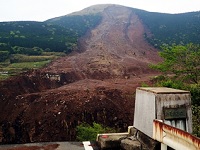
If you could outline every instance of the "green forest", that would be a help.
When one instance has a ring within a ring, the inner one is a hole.
[[[4,22],[0,23],[0,45],[1,43],[0,51],[7,51],[10,55],[17,52],[12,48],[16,46],[27,48],[39,47],[42,51],[61,52],[69,53],[77,47],[77,42],[79,37],[83,36],[89,29],[94,27],[100,22],[101,18],[99,15],[88,15],[86,16],[70,16],[62,17],[58,19],[54,20],[48,20],[44,22]],[[34,55],[31,53],[30,51],[30,55]]]
[[[0,80],[6,78],[19,72],[24,71],[31,69],[36,69],[42,67],[50,62],[54,59],[58,57],[63,56],[72,52],[73,51],[78,49],[78,39],[82,36],[87,33],[88,30],[95,27],[101,20],[101,16],[98,14],[94,15],[72,16],[66,16],[54,19],[51,19],[44,22],[18,21],[20,22],[1,22],[0,25]]]
[[[70,53],[79,49],[78,41],[80,37],[84,35],[91,29],[98,25],[101,21],[102,17],[100,13],[84,15],[68,15],[55,18],[42,22],[27,21],[9,22],[0,22],[0,72],[16,72],[11,70],[23,70],[24,68],[17,69],[13,69],[12,65],[16,65],[12,63],[25,63],[25,70],[30,69],[41,67],[50,62],[54,59],[58,57],[66,55]],[[144,38],[151,44],[155,47],[161,50],[163,46],[169,46],[175,44],[185,45],[189,43],[199,44],[200,38],[200,12],[195,12],[179,14],[173,14],[154,13],[136,9],[132,9],[133,13],[137,14],[142,22],[144,23],[146,30],[144,34]],[[43,65],[33,65],[38,67],[30,68],[33,66],[32,64],[38,62]],[[30,65],[26,63],[31,63]]]
[[[166,45],[178,44],[185,45],[190,43],[199,44],[200,40],[200,12],[194,12],[178,14],[172,14],[156,13],[144,11],[142,10],[134,9],[134,11],[139,17],[146,26],[146,32],[144,35],[148,42],[157,48],[161,49],[161,46]]]
[[[25,21],[11,22],[0,22],[0,53],[1,55],[0,62],[4,61],[8,58],[13,54],[39,55],[43,52],[63,52],[67,54],[73,51],[78,49],[78,39],[85,34],[86,34],[89,29],[93,28],[98,25],[101,21],[102,16],[100,13],[85,15],[69,15],[55,18],[42,22]],[[149,43],[156,47],[160,49],[162,45],[166,45],[179,44],[184,45],[190,43],[198,44],[200,40],[200,12],[195,12],[179,14],[173,14],[154,13],[136,9],[133,9],[133,13],[136,13],[145,25],[146,29],[144,36]],[[35,49],[37,46],[38,50]],[[18,47],[18,50],[15,48]]]

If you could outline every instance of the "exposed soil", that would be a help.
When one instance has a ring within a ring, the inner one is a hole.
[[[161,61],[155,49],[147,43],[143,37],[144,31],[144,26],[138,17],[129,8],[118,6],[109,6],[103,12],[103,18],[101,23],[94,29],[88,32],[86,36],[81,38],[79,44],[79,49],[80,53],[74,53],[69,56],[60,58],[53,62],[46,68],[28,73],[0,83],[0,95],[1,99],[0,112],[0,122],[1,126],[0,131],[0,142],[5,143],[19,143],[49,141],[60,141],[75,140],[76,134],[76,126],[83,122],[91,123],[94,122],[101,123],[107,126],[118,128],[122,131],[127,130],[127,127],[133,123],[135,88],[141,85],[142,82],[150,83],[150,78],[158,73],[148,67],[149,63],[156,63]]]

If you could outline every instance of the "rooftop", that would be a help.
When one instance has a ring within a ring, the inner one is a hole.
[[[164,87],[138,87],[137,89],[145,91],[150,92],[157,94],[171,94],[171,93],[175,94],[179,94],[188,93],[188,94],[191,92],[188,91],[175,89]]]

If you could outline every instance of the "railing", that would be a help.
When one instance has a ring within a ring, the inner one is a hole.
[[[190,134],[189,133],[179,129],[163,123],[163,122],[156,120],[154,120],[153,123],[153,138],[158,141],[161,142],[161,150],[167,150],[167,146],[168,146],[174,149],[179,150],[200,150],[200,138],[194,136]]]

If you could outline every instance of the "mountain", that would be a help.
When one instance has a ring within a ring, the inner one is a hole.
[[[57,25],[50,24],[50,21],[44,22],[6,22],[0,23],[0,43],[4,43],[9,45],[12,47],[17,46],[29,48],[36,47],[34,46],[39,47],[47,51],[46,48],[49,51],[59,52],[63,52],[70,53],[74,44],[76,46],[78,38],[83,35],[85,34],[88,29],[93,27],[97,24],[100,19],[100,16],[96,17],[96,18],[92,16],[86,15],[88,16],[78,16],[70,17],[70,16],[65,19],[66,25],[62,27],[62,22],[57,21]],[[12,54],[12,51],[9,52]]]
[[[17,39],[31,37],[35,42],[34,46],[40,47],[44,49],[48,48],[52,51],[54,51],[50,43],[61,51],[59,45],[67,46],[76,44],[69,55],[57,59],[42,69],[38,70],[33,70],[0,82],[0,126],[0,141],[3,143],[19,143],[49,141],[64,141],[76,139],[76,126],[83,122],[91,123],[94,122],[101,123],[107,126],[118,128],[122,131],[127,130],[127,126],[132,125],[134,113],[134,96],[135,88],[145,82],[151,84],[150,79],[159,73],[149,68],[149,64],[162,61],[158,54],[158,47],[162,44],[171,44],[175,35],[176,31],[179,36],[188,33],[186,37],[198,37],[199,30],[197,12],[175,15],[153,13],[117,5],[97,5],[72,14],[51,19],[44,22],[19,22],[1,23],[0,26],[1,37],[0,41],[10,47],[17,46],[28,47],[26,40],[22,44],[13,42]],[[185,16],[197,18],[187,20],[186,24],[180,24],[183,28],[180,33],[172,28],[176,25],[178,16]],[[44,47],[39,46],[41,38],[44,40]],[[187,29],[196,30],[195,34],[183,29]],[[184,42],[182,36],[178,42]],[[163,41],[156,40],[163,36]],[[62,43],[54,45],[57,40]],[[67,44],[71,36],[73,40]],[[167,17],[168,22],[161,18]],[[52,41],[48,38],[55,36]],[[196,38],[188,42],[195,42]],[[173,24],[168,23],[173,21]]]
[[[168,44],[168,45],[177,44],[185,44],[192,43],[199,44],[200,36],[199,37],[200,29],[200,25],[199,27],[200,21],[200,11],[196,12],[185,13],[179,14],[170,14],[156,13],[148,12],[140,10],[135,10],[136,13],[140,18],[145,25],[147,29],[147,30],[144,35],[145,37],[148,41],[150,43],[156,47],[160,48],[160,46]]]
[[[96,26],[101,22],[102,16],[102,12],[109,7],[117,7],[117,5],[108,5],[96,5],[85,9],[79,12],[77,12],[64,16],[55,18],[42,22],[23,22],[0,22],[0,43],[8,44],[10,47],[17,46],[26,47],[31,48],[36,46],[49,51],[63,51],[69,53],[73,50],[77,50],[78,39],[86,33],[87,31]],[[200,12],[195,12],[179,14],[168,14],[148,12],[143,10],[133,9],[135,8],[129,8],[132,12],[136,14],[145,26],[145,30],[144,35],[147,41],[154,46],[158,48],[164,44],[168,44],[170,45],[174,43],[178,44],[197,43],[199,42],[200,38],[199,34],[200,30]],[[2,50],[1,46],[0,50]],[[9,52],[12,53],[12,51]]]

